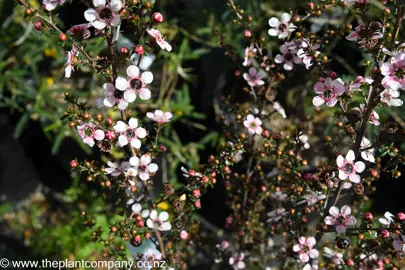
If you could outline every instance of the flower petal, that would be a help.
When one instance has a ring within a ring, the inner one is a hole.
[[[96,10],[95,10],[91,8],[89,9],[88,9],[84,12],[84,16],[87,21],[92,22],[97,19],[97,14]]]
[[[354,166],[355,171],[359,173],[363,172],[365,168],[365,164],[361,161],[359,161],[355,163]]]
[[[138,67],[134,65],[130,65],[127,69],[126,72],[128,76],[129,77],[133,78],[137,78],[139,75],[140,71]]]
[[[349,162],[353,162],[355,160],[355,156],[353,150],[349,150],[349,151],[346,156],[346,160]]]
[[[150,84],[153,80],[153,78],[154,78],[152,73],[148,71],[144,72],[143,72],[141,77],[144,83],[145,82],[146,84]]]
[[[127,89],[128,87],[128,83],[127,79],[126,79],[122,77],[118,77],[115,82],[115,87],[120,90],[123,91]]]

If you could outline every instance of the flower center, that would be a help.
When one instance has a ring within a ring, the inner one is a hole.
[[[400,79],[403,79],[405,76],[405,69],[403,67],[399,67],[395,72],[395,76]]]
[[[100,10],[99,15],[100,18],[104,20],[111,20],[113,16],[113,13],[110,8],[106,7],[104,7],[104,8]]]
[[[163,224],[162,223],[159,219],[155,219],[153,222],[154,227],[159,227]]]
[[[286,61],[291,62],[293,59],[293,55],[290,53],[288,53],[284,55],[285,60],[288,60]]]
[[[142,87],[142,82],[141,80],[136,78],[137,79],[133,79],[130,81],[130,85],[132,89],[137,90],[141,89]]]
[[[129,140],[130,140],[135,137],[135,131],[132,129],[128,129],[125,131],[125,135],[128,139]]]
[[[334,95],[334,91],[331,89],[327,88],[323,93],[324,98],[327,99],[331,99]]]
[[[346,218],[344,216],[340,215],[338,215],[340,216],[336,218],[336,223],[341,224],[345,224],[346,220]]]
[[[278,30],[281,32],[285,32],[288,28],[286,24],[285,23],[281,23],[280,25],[279,23]]]
[[[251,128],[256,128],[256,123],[255,122],[251,122],[250,125]]]
[[[144,172],[147,171],[147,167],[144,165],[140,165],[139,164],[138,169],[140,172]]]
[[[113,96],[117,99],[122,99],[124,94],[124,92],[119,90],[115,90],[113,95],[115,95]]]
[[[94,130],[90,127],[86,127],[84,130],[84,132],[85,136],[90,137],[92,136]]]
[[[343,167],[343,171],[347,174],[351,174],[353,171],[353,165],[349,163],[346,163]]]

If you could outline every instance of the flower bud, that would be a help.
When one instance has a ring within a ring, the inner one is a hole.
[[[389,238],[390,234],[388,230],[385,229],[380,232],[381,237],[385,238]]]
[[[63,33],[62,32],[59,36],[59,40],[62,41],[62,42],[67,40],[67,35]]]
[[[252,35],[251,31],[250,30],[246,30],[244,31],[244,35],[246,38],[250,38]]]
[[[39,20],[37,20],[34,24],[35,29],[39,31],[44,31],[44,28],[41,21]]]
[[[400,211],[397,215],[397,219],[401,220],[401,221],[405,220],[405,213],[401,212]]]
[[[182,240],[186,240],[188,238],[188,234],[187,231],[184,230],[180,232],[180,237]]]
[[[164,19],[163,15],[161,13],[157,12],[156,12],[152,14],[152,18],[155,23],[162,23]]]
[[[369,212],[367,212],[363,214],[363,218],[366,220],[372,221],[371,220],[373,219],[373,215]]]
[[[127,56],[129,53],[129,49],[127,47],[123,47],[120,49],[120,53],[124,56]]]
[[[70,163],[71,168],[74,168],[78,166],[78,164],[76,160],[71,160]]]
[[[135,48],[135,53],[139,55],[143,55],[145,51],[143,46],[141,45],[137,45]]]

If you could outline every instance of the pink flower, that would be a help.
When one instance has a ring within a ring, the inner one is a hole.
[[[293,251],[299,253],[299,257],[302,262],[308,262],[310,258],[315,259],[319,256],[319,254],[318,250],[312,248],[316,245],[316,241],[314,237],[308,237],[307,239],[304,237],[299,237],[298,241],[300,243],[293,246]]]
[[[271,194],[271,198],[277,201],[284,201],[287,197],[288,195],[280,191],[277,191]]]
[[[264,84],[264,81],[262,80],[265,76],[265,74],[263,71],[259,71],[259,73],[256,68],[252,67],[250,67],[248,73],[244,73],[243,76],[243,77],[248,83],[251,87],[260,86]]]
[[[121,24],[120,15],[117,13],[122,9],[122,4],[121,0],[110,0],[108,5],[105,0],[93,0],[93,4],[96,9],[91,8],[86,10],[84,14],[86,20],[90,22],[92,26],[93,26],[97,29],[101,30],[108,26],[117,26]]]
[[[372,125],[378,126],[380,125],[378,112],[372,111],[371,115],[370,113],[369,123],[374,124]],[[363,117],[365,110],[365,104],[360,104],[359,107],[360,116]]]
[[[138,67],[134,65],[132,65],[127,68],[126,72],[127,74],[127,78],[119,77],[116,79],[115,86],[118,90],[124,91],[124,99],[128,102],[134,102],[138,94],[142,100],[149,100],[151,97],[151,91],[145,87],[153,81],[153,75],[151,72],[147,71],[140,74],[140,71]]]
[[[145,181],[149,179],[151,174],[154,174],[158,169],[158,165],[154,163],[151,163],[152,159],[151,155],[149,154],[144,154],[140,159],[136,156],[131,157],[129,161],[129,162],[134,168],[134,170],[132,170],[132,176],[134,176],[138,175],[141,180]]]
[[[358,25],[347,37],[346,35],[346,39],[350,41],[354,41],[359,43],[363,43],[368,39],[379,39],[383,37],[383,34],[379,31],[382,27],[382,24],[378,22],[373,22],[367,27],[363,24]]]
[[[296,30],[296,26],[294,24],[290,23],[291,17],[291,15],[287,13],[283,13],[280,20],[278,18],[274,17],[270,18],[269,20],[269,24],[272,28],[269,29],[268,34],[271,36],[278,36],[279,39],[282,39],[288,37],[288,35]]]
[[[43,4],[45,5],[45,9],[49,11],[51,11],[56,8],[57,5],[60,4],[64,4],[65,0],[43,0]]]
[[[309,191],[308,194],[307,194],[304,196],[305,200],[309,206],[316,204],[317,202],[326,198],[326,195],[319,192]]]
[[[183,240],[187,240],[188,236],[188,235],[187,231],[183,230],[180,232],[180,238]]]
[[[119,138],[118,139],[118,144],[121,148],[129,143],[135,148],[138,149],[141,147],[141,142],[139,139],[145,138],[147,134],[145,129],[141,127],[138,127],[138,120],[134,118],[131,118],[128,123],[130,124],[128,125],[121,121],[118,121],[114,127],[113,127],[116,132],[120,134]]]
[[[244,253],[234,253],[232,257],[229,260],[229,264],[235,269],[244,269],[246,266],[244,262],[243,261],[244,257]]]
[[[201,208],[201,201],[199,200],[197,202],[196,200],[194,204],[196,208]]]
[[[155,112],[154,113],[150,112],[147,113],[147,117],[160,124],[161,124],[171,121],[169,120],[173,117],[172,113],[168,112],[163,112],[160,110],[155,110]]]
[[[350,84],[349,87],[349,91],[352,91],[357,90],[361,91],[363,86],[369,84],[367,85],[371,85],[372,84],[374,80],[370,77],[368,77],[366,76],[365,78],[361,76],[357,76],[359,77],[356,77],[355,82]]]
[[[195,189],[194,191],[193,189],[193,196],[198,198],[199,197],[201,196],[200,190],[199,189]]]
[[[314,85],[315,93],[319,95],[313,98],[313,105],[316,106],[320,106],[326,103],[327,107],[332,107],[336,104],[338,100],[338,96],[341,96],[346,90],[345,86],[343,82],[340,78],[338,79],[333,80],[329,77],[328,77],[323,81],[319,81]]]
[[[330,216],[325,217],[324,221],[326,225],[331,225],[335,226],[336,232],[342,234],[346,233],[346,227],[348,226],[352,226],[356,224],[356,218],[352,216],[351,215],[351,208],[346,205],[341,208],[340,213],[339,210],[336,206],[332,206],[329,210],[329,212]]]
[[[380,98],[381,102],[385,103],[389,106],[391,107],[392,106],[396,107],[401,106],[403,105],[403,101],[397,97],[401,96],[398,90],[390,89],[385,89],[384,91],[380,93]]]
[[[401,235],[399,238],[393,241],[393,247],[396,251],[400,251],[404,252],[405,250],[405,235]]]
[[[167,42],[166,41],[161,33],[161,32],[156,29],[151,28],[146,30],[151,37],[154,38],[154,39],[158,45],[159,45],[161,49],[166,50],[170,52],[172,50],[172,46]]]
[[[100,129],[96,129],[94,123],[90,122],[81,125],[77,127],[78,132],[80,136],[83,140],[83,142],[91,147],[93,147],[95,143],[94,139],[98,140],[99,141],[104,139],[105,135],[104,131]]]
[[[405,53],[401,52],[394,55],[392,58],[390,63],[384,62],[381,66],[381,74],[385,76],[382,81],[382,85],[386,88],[390,88],[393,90],[399,90],[397,89],[405,90]]]
[[[257,52],[257,49],[255,48],[253,42],[250,46],[245,49],[245,55],[244,59],[243,66],[250,66],[251,64],[251,58],[255,56]]]
[[[103,103],[104,105],[108,107],[112,107],[116,104],[118,104],[118,108],[121,110],[125,110],[128,106],[128,102],[124,99],[124,91],[115,88],[113,84],[109,83],[105,83],[103,86],[105,97]]]
[[[72,70],[74,70],[72,65],[74,60],[78,55],[79,53],[76,47],[74,46],[72,46],[72,48],[70,52],[68,52],[68,57],[66,65],[67,65],[65,69],[65,76],[66,78],[70,78]]]
[[[75,37],[79,39],[86,39],[90,37],[90,32],[88,29],[90,26],[89,22],[84,24],[81,24],[72,26],[67,32],[71,34]]]
[[[355,157],[353,150],[349,150],[345,158],[341,155],[338,156],[336,162],[339,169],[339,179],[343,180],[350,179],[350,181],[354,183],[358,183],[361,181],[360,176],[356,173],[360,173],[363,172],[365,168],[365,164],[361,161],[358,161],[354,163]]]
[[[250,134],[256,134],[260,135],[263,131],[262,126],[261,128],[262,122],[257,116],[256,118],[251,114],[249,114],[246,119],[243,123],[246,128],[248,128],[249,135]]]
[[[281,54],[276,55],[275,60],[274,58],[275,63],[280,64],[284,63],[283,68],[288,71],[293,69],[293,64],[299,64],[303,61],[302,60],[297,54],[297,48],[295,42],[285,42],[280,48]]]

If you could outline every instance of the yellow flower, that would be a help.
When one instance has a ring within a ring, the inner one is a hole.
[[[167,202],[163,202],[159,204],[156,206],[160,209],[165,211],[169,209],[169,204]]]
[[[48,86],[53,85],[54,82],[52,77],[47,77],[46,80],[46,85]]]
[[[52,58],[56,58],[56,50],[53,48],[46,48],[44,51],[45,56]]]

